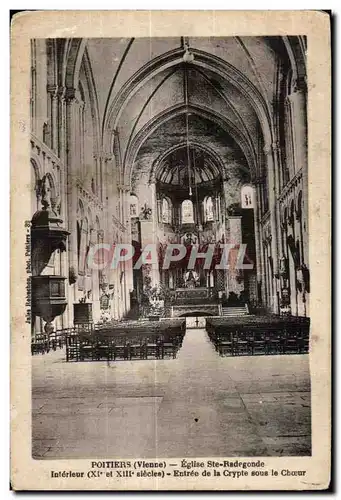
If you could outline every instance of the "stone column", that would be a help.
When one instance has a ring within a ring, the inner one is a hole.
[[[154,222],[152,219],[156,217],[155,209],[150,216],[142,212],[140,216],[140,224],[141,244],[142,252],[146,245],[154,243]],[[156,282],[156,274],[158,271],[152,269],[150,265],[142,265],[142,285],[144,290],[147,285],[151,287],[158,285],[159,281]]]
[[[273,143],[272,147],[273,151],[275,170],[275,182],[276,204],[276,226],[277,230],[276,235],[277,233],[278,257],[278,264],[280,259],[283,255],[283,247],[281,235],[281,222],[280,205],[277,198],[281,191],[280,176],[280,171],[282,167],[279,155],[280,155],[280,148],[278,143]]]
[[[163,221],[162,205],[162,201],[161,199],[157,199],[157,210],[155,216],[157,222],[162,223]]]
[[[223,183],[224,208],[224,225],[222,231],[222,235],[226,244],[231,243],[229,231],[230,231],[228,220],[227,209],[232,202],[231,198],[229,194],[228,182],[228,178],[224,176]],[[225,290],[227,297],[229,292],[229,274],[228,270],[224,270],[224,276]]]
[[[52,118],[53,116],[52,130],[53,146],[55,154],[60,158],[63,167],[60,173],[60,189],[59,193],[60,199],[60,213],[66,228],[69,228],[69,221],[68,198],[67,194],[68,172],[66,156],[66,109],[65,88],[54,86],[52,100]],[[73,292],[72,288],[68,286],[69,271],[70,265],[70,257],[69,252],[62,252],[61,263],[61,271],[63,276],[66,276],[66,294],[68,302],[68,306],[63,315],[63,327],[72,326],[73,320]]]
[[[268,175],[269,189],[269,208],[270,212],[271,240],[271,254],[273,266],[273,276],[269,278],[272,280],[273,299],[271,308],[273,313],[279,313],[279,306],[277,288],[277,280],[276,275],[278,275],[278,234],[277,211],[277,201],[276,178],[276,170],[275,166],[276,164],[274,156],[277,145],[266,145],[264,151],[266,158],[266,166]]]
[[[154,178],[150,184],[151,192],[151,198],[152,212],[151,216],[152,224],[152,239],[151,244],[152,242],[155,246],[157,252],[158,236],[157,238],[158,232],[157,202],[156,187],[156,183]],[[156,286],[160,284],[160,274],[159,269],[152,269],[152,286]]]
[[[50,146],[52,151],[58,156],[59,152],[58,151],[58,102],[59,90],[58,86],[54,85],[47,87],[47,91],[49,96],[51,105],[50,126]]]
[[[132,240],[131,235],[131,230],[130,207],[129,201],[130,197],[130,185],[121,185],[120,188],[122,195],[122,210],[123,224],[125,227],[124,242],[127,244],[131,244]],[[133,288],[133,263],[131,258],[130,260],[124,263],[125,282],[124,283],[125,305],[126,313],[130,308],[130,292]]]
[[[86,265],[87,271],[88,277],[91,281],[91,296],[93,311],[93,317],[95,322],[100,319],[99,296],[99,274],[98,270],[90,269]],[[97,242],[97,234],[98,234],[96,229],[92,227],[89,234],[89,248],[92,248]]]
[[[105,187],[104,201],[106,222],[106,238],[104,242],[113,245],[118,243],[115,238],[114,221],[115,221],[115,226],[118,222],[116,218],[116,209],[117,195],[113,191],[114,184],[112,181],[115,170],[115,161],[112,153],[103,152],[103,175]],[[107,270],[109,285],[111,293],[114,292],[111,304],[112,308],[112,315],[115,320],[119,318],[118,302],[119,284],[118,276],[119,274],[119,269],[111,269],[111,262]]]
[[[306,85],[304,81],[295,82],[294,90],[287,98],[289,104],[291,109],[293,135],[294,157],[294,164],[295,172],[302,168],[302,194],[305,205],[302,215],[307,229],[304,235],[304,240],[303,244],[306,249],[304,259],[305,257],[305,264],[308,264],[308,192],[307,143],[307,120],[306,97]]]
[[[263,242],[264,256],[264,269],[265,291],[265,297],[264,304],[268,307],[272,307],[273,299],[273,286],[271,272],[271,267],[269,262],[269,258],[271,253],[271,236],[264,236]]]
[[[242,243],[242,228],[241,224],[242,216],[238,215],[230,215],[228,219],[229,223],[230,234],[229,243],[233,244],[237,247],[230,251],[229,265],[228,276],[229,292],[233,292],[238,295],[244,289],[244,285],[243,281],[238,281],[237,277],[242,275],[243,270],[237,268],[237,258],[239,250],[238,246]]]
[[[79,143],[78,148],[77,155],[79,159],[79,176],[82,180],[84,182],[86,178],[85,153],[86,143],[85,145],[86,137],[85,139],[84,114],[85,105],[84,101],[79,100],[78,104],[79,136]],[[91,180],[86,188],[91,192]]]
[[[56,131],[58,134],[58,147],[57,154],[60,158],[63,163],[66,164],[66,103],[66,87],[58,87],[58,126]]]
[[[76,94],[75,89],[66,89],[65,97],[66,101],[66,141],[65,148],[67,171],[66,187],[68,219],[68,229],[70,233],[68,238],[69,250],[69,265],[74,271],[76,276],[78,276],[77,232],[77,208],[78,202],[77,181],[78,159],[76,154],[76,144],[79,139],[78,134],[78,102],[76,98]],[[76,299],[76,289],[77,285],[73,285],[73,293],[70,294],[70,301],[69,305],[70,311],[73,311],[73,303]]]
[[[96,193],[101,202],[105,202],[105,193],[104,195],[106,188],[105,184],[103,181],[103,177],[101,173],[102,169],[101,167],[102,165],[102,155],[98,152],[97,152],[93,154],[93,158],[95,169],[94,168],[95,174],[95,179]]]
[[[108,244],[113,242],[112,220],[112,216],[115,216],[116,200],[112,193],[111,187],[112,173],[114,169],[114,158],[112,154],[108,153],[103,153],[101,162],[103,173],[102,177],[103,179],[103,203],[106,208],[106,220],[108,239]]]
[[[264,304],[264,293],[265,289],[264,276],[264,269],[263,254],[261,232],[260,222],[261,218],[260,191],[260,180],[256,180],[256,187],[254,190],[254,230],[255,238],[256,260],[257,286],[257,302],[258,300],[258,288],[261,287],[261,300]]]
[[[296,83],[293,92],[287,97],[291,110],[293,135],[294,155],[294,162],[295,172],[296,172],[307,164],[307,128],[306,105],[306,98],[305,83],[303,82]]]

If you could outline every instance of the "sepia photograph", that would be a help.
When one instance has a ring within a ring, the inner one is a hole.
[[[32,215],[30,231],[32,283],[32,454],[36,459],[103,457],[254,456],[311,455],[309,347],[309,257],[306,85],[306,38],[268,37],[93,39],[31,39],[31,133]]]
[[[310,186],[316,181],[308,167],[309,136],[308,105],[311,88],[308,77],[309,36],[302,32],[246,35],[190,35],[186,29],[178,36],[157,30],[154,36],[117,36],[113,25],[110,36],[61,36],[64,30],[51,29],[51,36],[32,35],[28,38],[29,56],[29,121],[20,122],[28,137],[29,184],[24,185],[29,200],[21,227],[25,241],[21,250],[25,268],[25,296],[21,299],[28,335],[29,394],[25,413],[29,426],[29,459],[49,469],[49,482],[87,480],[117,474],[129,490],[129,480],[154,481],[150,489],[162,489],[159,481],[215,476],[225,481],[278,476],[280,480],[308,485],[306,461],[313,459],[312,388],[316,371],[312,349],[320,334],[312,335],[313,311],[319,301],[312,301],[313,287],[318,294],[317,245],[312,246],[311,206],[318,219],[320,207],[311,198]],[[294,466],[267,467],[268,459],[297,459]],[[56,465],[68,460],[89,462],[88,469]],[[322,345],[320,363],[328,362]]]

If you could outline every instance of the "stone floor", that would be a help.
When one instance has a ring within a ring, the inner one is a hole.
[[[219,358],[203,329],[188,329],[176,360],[66,363],[64,351],[32,356],[33,370],[33,456],[38,459],[107,457],[112,458],[156,457],[245,456],[302,456],[311,454],[310,407],[310,383],[308,355],[239,357],[233,358]]]

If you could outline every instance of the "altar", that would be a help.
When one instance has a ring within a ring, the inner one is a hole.
[[[208,299],[210,296],[210,289],[205,287],[197,287],[193,288],[177,288],[175,291],[175,299]]]

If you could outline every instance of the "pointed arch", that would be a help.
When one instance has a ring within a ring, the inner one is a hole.
[[[62,67],[61,80],[62,86],[68,89],[76,89],[78,84],[80,68],[84,53],[87,41],[87,38],[72,38],[70,39],[66,39],[61,47],[63,51],[62,60]]]
[[[214,149],[207,145],[196,141],[191,140],[190,145],[192,147],[206,153],[209,158],[212,159],[212,165],[217,169],[217,174],[224,175],[225,165],[223,159],[218,155]],[[156,177],[160,168],[162,168],[162,164],[165,159],[168,156],[179,149],[181,149],[187,145],[186,141],[182,141],[175,145],[167,149],[153,162],[150,174],[150,183]]]
[[[264,97],[250,80],[241,72],[231,64],[224,60],[212,54],[194,48],[190,50],[194,55],[194,60],[191,64],[192,66],[209,70],[213,73],[218,75],[234,86],[250,104],[258,117],[264,138],[264,142],[273,142],[274,138],[272,117],[268,106]],[[167,68],[171,68],[175,66],[183,64],[183,48],[178,48],[171,51],[167,52],[147,63],[128,80],[115,97],[108,111],[106,121],[104,125],[105,132],[110,136],[117,126],[119,118],[125,106],[131,97],[136,93],[138,89],[144,85],[152,78]]]
[[[95,152],[99,154],[100,148],[100,118],[99,111],[98,98],[97,91],[93,74],[91,62],[88,50],[85,45],[81,63],[79,67],[78,74],[78,79],[81,65],[83,65],[90,98],[90,104],[93,123],[94,130],[95,132],[94,136],[95,144]]]
[[[243,152],[253,175],[256,175],[258,162],[256,153],[254,148],[234,124],[227,118],[208,108],[203,106],[195,105],[178,104],[157,115],[147,122],[143,128],[138,132],[128,147],[123,163],[123,171],[126,178],[126,182],[129,184],[133,165],[139,149],[143,143],[159,126],[177,116],[187,113],[192,113],[207,119],[217,124],[227,132],[235,141]]]

